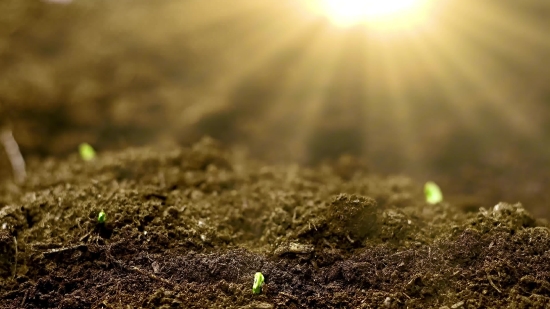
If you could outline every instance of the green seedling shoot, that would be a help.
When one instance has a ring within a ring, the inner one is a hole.
[[[424,187],[424,193],[426,198],[426,202],[433,205],[439,203],[443,201],[443,195],[439,187],[436,183],[430,181],[426,183]]]
[[[95,150],[94,150],[92,146],[86,143],[83,143],[79,145],[79,151],[81,158],[85,161],[89,161],[93,160],[96,156]]]
[[[262,287],[264,283],[264,277],[262,273],[260,272],[256,272],[254,278],[253,289],[252,287],[253,294],[260,294],[262,290]]]
[[[104,224],[106,220],[106,214],[103,210],[99,212],[98,219],[98,223],[100,224]]]

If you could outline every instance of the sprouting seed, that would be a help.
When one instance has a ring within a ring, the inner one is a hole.
[[[426,202],[430,204],[435,204],[440,203],[443,199],[443,195],[438,185],[431,181],[427,181],[424,187],[424,193],[426,198]]]
[[[94,159],[96,156],[95,150],[94,150],[92,146],[87,143],[81,143],[79,146],[79,152],[82,159],[86,161],[90,161]]]
[[[103,210],[99,212],[98,219],[98,223],[102,224],[105,223],[106,219],[106,214]]]
[[[264,277],[262,273],[260,272],[256,272],[254,278],[253,288],[252,290],[254,294],[260,294],[262,290],[262,287],[264,283]]]

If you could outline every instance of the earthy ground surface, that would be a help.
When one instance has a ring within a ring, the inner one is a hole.
[[[28,180],[20,187],[6,181],[0,188],[0,308],[409,308],[547,308],[550,304],[550,232],[543,222],[538,222],[519,204],[478,205],[426,204],[421,186],[403,177],[379,177],[349,158],[316,169],[266,165],[222,149],[212,139],[204,139],[189,148],[143,148],[100,154],[94,161],[84,162],[74,155],[65,160],[48,160],[31,164]],[[253,276],[258,270],[264,274],[266,283],[260,295],[252,295]],[[107,213],[105,225],[97,224],[97,215],[102,209]]]

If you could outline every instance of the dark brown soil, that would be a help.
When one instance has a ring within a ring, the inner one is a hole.
[[[7,181],[0,188],[0,308],[405,308],[547,308],[550,304],[550,232],[543,222],[537,222],[520,204],[476,205],[467,207],[446,203],[430,205],[423,201],[421,185],[402,177],[379,177],[357,167],[352,173],[344,162],[308,169],[295,166],[272,166],[259,163],[222,149],[212,139],[205,139],[189,148],[142,148],[101,154],[92,162],[83,162],[75,154],[66,160],[48,160],[31,165],[28,180],[20,188]],[[264,273],[266,283],[260,295],[252,294],[254,272]],[[96,222],[100,210],[106,211],[108,221],[103,225]]]

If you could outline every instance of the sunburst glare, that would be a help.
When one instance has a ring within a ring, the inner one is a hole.
[[[433,158],[441,155],[450,142],[450,134],[474,135],[480,152],[491,144],[486,141],[499,142],[493,137],[503,128],[512,126],[517,138],[537,133],[538,124],[528,117],[534,96],[528,93],[530,81],[545,76],[543,63],[550,51],[550,41],[544,30],[548,22],[528,14],[527,9],[491,0],[486,2],[447,0],[360,1],[330,0],[270,1],[239,0],[222,11],[226,2],[221,0],[203,1],[191,0],[168,10],[173,16],[174,29],[188,28],[184,31],[197,50],[216,53],[215,61],[201,67],[216,72],[210,84],[203,86],[209,92],[199,100],[190,100],[180,113],[172,113],[184,133],[189,126],[226,141],[237,141],[263,155],[313,162],[342,153],[368,156],[399,171],[413,166],[419,170]],[[191,27],[197,8],[206,13]],[[423,147],[428,140],[433,147]]]
[[[335,24],[339,26],[352,26],[358,24],[367,24],[384,29],[390,28],[394,29],[412,27],[420,25],[426,21],[430,0],[389,0],[385,1],[373,0],[312,0],[314,5],[321,13],[325,15]]]

